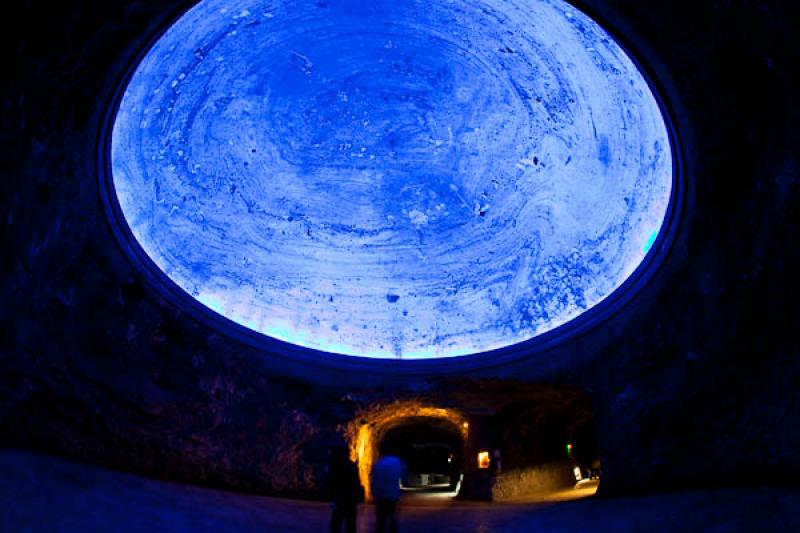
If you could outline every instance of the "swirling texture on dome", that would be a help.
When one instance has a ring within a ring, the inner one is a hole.
[[[374,357],[428,358],[482,352],[524,341],[569,321],[611,295],[641,263],[664,221],[672,185],[672,161],[667,131],[658,104],[640,72],[613,38],[583,13],[561,0],[334,0],[314,1],[203,0],[177,20],[146,54],[127,85],[115,119],[111,148],[113,183],[126,221],[143,250],[172,281],[205,305],[239,324],[281,340],[329,352]]]

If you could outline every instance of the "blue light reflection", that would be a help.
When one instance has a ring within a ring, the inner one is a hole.
[[[112,171],[119,204],[137,241],[166,275],[205,306],[251,329],[294,344],[342,354],[389,358],[427,358],[463,355],[519,343],[569,321],[613,293],[645,258],[664,220],[672,184],[672,162],[667,131],[656,100],[637,68],[609,35],[585,15],[561,0],[398,0],[301,2],[240,0],[203,0],[176,22],[148,52],[125,89],[112,133]]]

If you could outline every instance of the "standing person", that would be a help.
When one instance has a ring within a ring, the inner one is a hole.
[[[454,454],[450,453],[448,459],[449,488],[450,492],[455,492],[458,488],[459,483],[461,478],[461,473],[459,464],[461,459],[457,457]]]
[[[328,474],[325,485],[326,492],[332,501],[332,511],[330,533],[341,533],[341,529],[344,524],[346,533],[356,533],[357,505],[364,500],[364,490],[359,480],[357,466],[349,457],[348,449],[344,446],[337,446],[331,450]]]
[[[400,483],[405,471],[405,465],[397,456],[387,454],[382,456],[372,469],[371,481],[372,491],[376,501],[376,533],[397,533],[397,524],[396,509],[400,494]]]

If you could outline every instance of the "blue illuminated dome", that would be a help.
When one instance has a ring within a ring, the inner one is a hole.
[[[663,225],[672,187],[672,158],[665,120],[643,75],[611,36],[583,13],[561,0],[353,0],[299,1],[203,0],[175,22],[147,53],[127,85],[113,125],[111,152],[113,182],[123,215],[141,248],[172,281],[210,309],[252,330],[294,344],[335,353],[382,358],[434,358],[482,352],[525,341],[564,324],[610,296],[642,262]]]

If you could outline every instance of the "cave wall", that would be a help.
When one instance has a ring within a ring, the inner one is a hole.
[[[636,48],[668,101],[683,147],[687,198],[672,245],[652,282],[610,319],[558,346],[499,357],[497,365],[457,365],[452,373],[372,370],[355,364],[320,365],[279,344],[255,346],[208,324],[170,299],[126,255],[107,220],[98,189],[97,146],[105,108],[129,63],[153,32],[187,2],[114,0],[99,4],[83,1],[45,6],[18,0],[7,9],[13,28],[5,35],[12,72],[2,84],[2,172],[0,206],[0,273],[0,445],[36,449],[162,477],[239,489],[303,496],[316,494],[326,450],[356,413],[373,402],[421,396],[462,408],[481,394],[483,379],[550,382],[583,389],[592,397],[604,470],[600,493],[611,494],[726,483],[782,482],[800,475],[800,363],[800,319],[790,295],[797,292],[798,178],[798,37],[789,21],[798,20],[798,5],[776,1],[647,2],[643,0],[586,1],[587,8]],[[495,391],[489,402],[507,400]]]
[[[590,400],[583,395],[553,390],[551,394],[532,402],[516,402],[499,411],[494,417],[496,441],[494,447],[501,452],[501,461],[492,484],[492,499],[496,501],[513,500],[571,488],[576,484],[576,478],[573,470],[577,465],[585,475],[598,455],[594,417]],[[569,442],[573,448],[568,452],[566,447]]]
[[[492,501],[507,501],[522,500],[545,496],[554,492],[568,490],[575,486],[576,478],[573,472],[572,462],[564,459],[526,468],[519,468],[502,472],[495,476],[492,485]]]

